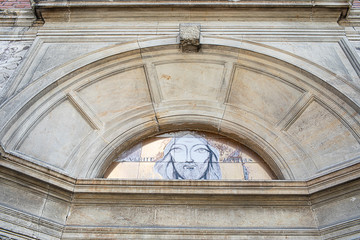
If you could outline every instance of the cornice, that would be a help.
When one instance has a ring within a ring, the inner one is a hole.
[[[30,9],[7,9],[1,10],[0,8],[0,27],[28,27],[32,26],[36,18],[35,17],[34,12]],[[2,35],[0,31],[0,36]]]
[[[139,0],[135,1],[127,0],[74,1],[66,0],[51,1],[45,0],[38,0],[33,3],[33,8],[38,20],[48,22],[70,22],[109,21],[148,21],[152,20],[161,21],[169,21],[169,19],[176,21],[230,21],[234,20],[239,21],[257,20],[262,21],[266,20],[279,21],[312,21],[316,20],[336,22],[346,17],[348,11],[351,7],[351,3],[347,0],[327,1],[329,0],[299,0],[277,1],[270,0],[264,1],[255,0],[239,1],[227,1],[223,0],[215,1],[204,0],[196,1],[189,0],[181,1],[159,1]]]
[[[67,212],[65,220],[56,220],[47,218],[47,215],[39,216],[4,205],[0,206],[0,219],[16,226],[26,227],[29,231],[38,232],[40,239],[57,238],[70,238],[74,236],[86,237],[95,236],[94,239],[104,235],[116,238],[121,234],[121,236],[134,236],[134,234],[159,236],[159,234],[167,235],[176,231],[179,237],[185,234],[208,236],[218,236],[218,231],[227,236],[255,235],[274,236],[303,236],[307,235],[311,238],[324,235],[333,236],[358,226],[359,218],[351,219],[324,226],[292,228],[229,228],[223,227],[214,229],[210,228],[179,228],[136,226],[92,226],[74,225],[66,220],[70,214],[69,206],[74,209],[103,209],[114,208],[114,212],[125,208],[140,209],[147,206],[163,206],[177,208],[185,206],[196,209],[210,206],[219,209],[243,208],[290,209],[305,210],[313,207],[318,208],[343,198],[348,197],[359,191],[360,173],[360,163],[334,172],[303,181],[168,181],[93,179],[75,179],[55,171],[21,159],[6,153],[0,149],[0,180],[3,185],[12,186],[19,191],[24,190],[38,196],[60,203]],[[4,231],[0,227],[0,232],[10,236],[18,237],[15,232]],[[27,239],[33,239],[25,235],[20,237]]]
[[[36,0],[34,4],[35,7],[49,8],[60,7],[134,7],[257,7],[255,8],[262,7],[268,8],[279,7],[323,7],[332,8],[337,7],[348,8],[352,4],[347,0],[339,0],[335,1],[323,0],[298,0],[278,1],[270,0],[262,1],[258,0],[232,1],[223,0],[215,1],[206,0],[200,1],[185,0],[179,1],[173,1],[169,0],[165,1],[136,0],[137,1],[129,0],[125,1],[121,0],[113,0],[91,1],[80,1],[60,0],[56,1],[42,0]]]
[[[10,179],[21,179],[20,181],[16,180],[17,183],[30,184],[34,182],[36,186],[43,185],[50,185],[61,191],[67,192],[66,195],[71,194],[143,194],[198,195],[252,195],[273,196],[277,195],[308,196],[335,187],[358,180],[360,175],[360,163],[348,167],[340,170],[302,181],[277,180],[269,181],[176,181],[154,180],[128,180],[106,179],[76,179],[59,172],[47,168],[1,151],[0,162],[0,173],[3,178],[7,178],[11,181],[16,181]]]

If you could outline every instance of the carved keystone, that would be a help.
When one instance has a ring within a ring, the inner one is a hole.
[[[198,52],[200,48],[200,24],[194,23],[183,23],[179,25],[180,39],[180,46],[182,50],[182,52]]]

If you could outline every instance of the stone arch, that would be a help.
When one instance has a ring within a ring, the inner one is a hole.
[[[185,54],[179,52],[176,38],[161,38],[118,45],[97,51],[58,68],[40,78],[2,106],[1,117],[1,143],[7,152],[75,177],[100,177],[115,155],[145,137],[172,130],[195,129],[226,135],[248,146],[264,158],[280,179],[306,179],[359,162],[360,153],[359,98],[358,90],[329,71],[309,61],[263,45],[230,39],[204,38],[201,53]]]

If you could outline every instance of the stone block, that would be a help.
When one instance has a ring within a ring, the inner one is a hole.
[[[200,24],[194,23],[183,23],[179,25],[180,39],[180,45],[183,52],[198,52],[200,47]]]

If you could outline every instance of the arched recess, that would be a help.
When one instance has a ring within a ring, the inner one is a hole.
[[[204,39],[200,53],[181,53],[175,38],[162,38],[119,45],[100,50],[56,69],[40,78],[6,103],[1,110],[1,144],[7,152],[74,177],[101,177],[113,159],[121,152],[144,138],[168,131],[185,130],[201,130],[227,136],[251,148],[265,160],[280,179],[306,179],[359,162],[360,158],[359,91],[329,71],[311,62],[272,48],[249,42],[212,38]]]

